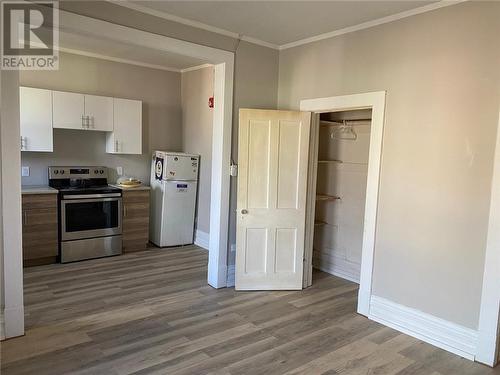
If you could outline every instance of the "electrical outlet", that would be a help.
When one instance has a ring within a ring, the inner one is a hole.
[[[116,167],[117,174],[120,176],[124,175],[123,174],[123,167],[119,166],[120,167]]]
[[[21,176],[24,177],[29,177],[30,175],[30,167],[28,166],[22,166],[21,171]]]

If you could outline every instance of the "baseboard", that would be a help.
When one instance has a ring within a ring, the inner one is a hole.
[[[338,277],[340,277],[359,284],[360,280],[360,265],[354,263],[342,258],[329,255],[319,252],[317,252],[317,255],[313,256],[313,267],[321,270],[321,271],[329,273]]]
[[[448,321],[414,309],[393,302],[383,298],[371,295],[369,319],[373,320],[450,352],[470,360],[474,360],[476,355],[478,335],[477,331]]]
[[[209,243],[210,237],[209,233],[204,232],[199,230],[196,230],[194,244],[204,249],[209,250]]]
[[[234,287],[235,285],[235,265],[228,265],[227,272],[227,287]]]

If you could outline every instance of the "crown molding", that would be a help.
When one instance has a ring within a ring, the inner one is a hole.
[[[222,35],[230,37],[234,39],[238,39],[273,49],[279,50],[280,46],[272,43],[248,36],[243,36],[237,33],[200,22],[173,15],[169,13],[152,9],[136,3],[132,3],[127,0],[105,0],[111,3],[130,9],[171,21]]]
[[[303,39],[282,45],[279,46],[279,50],[283,50],[315,42],[326,39],[332,38],[337,36],[354,32],[374,27],[380,25],[392,22],[409,17],[431,11],[445,7],[462,3],[469,0],[445,0],[441,1],[388,16],[345,28],[326,33]]]
[[[317,35],[281,45],[279,45],[248,36],[243,35],[227,30],[196,21],[191,20],[165,12],[152,9],[136,3],[132,3],[128,0],[105,0],[114,4],[171,21],[197,28],[251,43],[278,50],[283,50],[335,37],[341,35],[366,29],[395,21],[445,7],[462,3],[470,0],[444,0],[413,9],[348,27]]]

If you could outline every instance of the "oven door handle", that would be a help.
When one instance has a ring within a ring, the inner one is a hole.
[[[121,193],[111,193],[107,194],[89,194],[69,195],[63,195],[62,199],[65,200],[86,199],[105,198],[122,197]]]

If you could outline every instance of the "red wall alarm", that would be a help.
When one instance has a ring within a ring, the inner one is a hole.
[[[214,97],[212,96],[213,97],[209,97],[208,102],[209,109],[210,108],[214,108]]]

